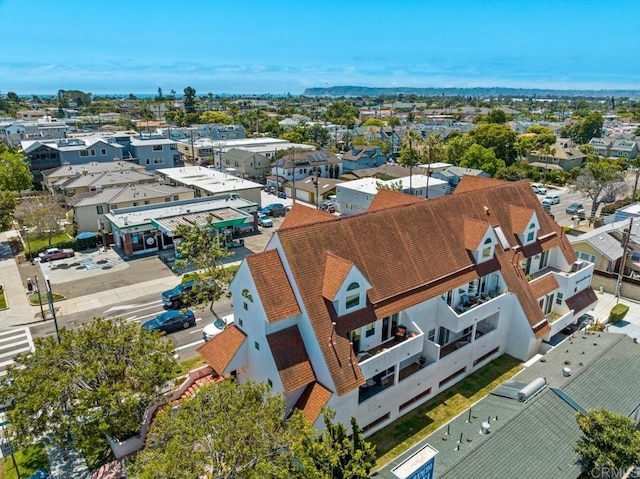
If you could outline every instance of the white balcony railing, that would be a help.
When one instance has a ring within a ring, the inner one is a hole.
[[[359,363],[362,373],[365,378],[369,378],[374,376],[379,373],[399,364],[402,361],[408,358],[421,353],[423,349],[424,341],[424,334],[413,322],[409,330],[414,331],[414,336],[408,337],[403,341],[392,346],[387,349],[382,349],[373,356]]]

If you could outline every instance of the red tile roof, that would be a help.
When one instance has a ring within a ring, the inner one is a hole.
[[[224,371],[238,351],[246,339],[246,335],[238,328],[234,325],[230,325],[219,334],[198,348],[197,351],[215,372],[222,376]]]
[[[530,221],[534,212],[532,209],[513,205],[512,204],[510,208],[511,220],[512,228],[514,233],[519,235],[523,235],[527,229]]]
[[[333,301],[340,287],[344,282],[347,275],[353,266],[352,262],[339,257],[330,252],[327,252],[324,273],[324,279],[322,291],[322,296],[332,301]]]
[[[345,394],[363,383],[361,372],[349,359],[352,352],[341,322],[348,317],[351,326],[371,317],[372,310],[378,318],[397,312],[475,279],[489,268],[501,269],[510,291],[517,295],[530,325],[539,338],[549,327],[519,263],[529,253],[559,246],[569,264],[575,256],[560,228],[543,210],[528,181],[510,183],[464,176],[461,184],[471,178],[476,187],[465,193],[426,200],[385,190],[377,194],[368,212],[293,228],[281,229],[278,234],[285,255],[326,362],[331,373],[338,394]],[[372,306],[346,317],[336,317],[329,303],[322,297],[328,252],[353,263],[372,285],[367,297]],[[490,265],[475,265],[466,250],[462,230],[464,217],[502,227],[511,249],[496,248],[496,256]],[[539,241],[517,253],[512,248],[522,249],[516,241],[512,225],[511,205],[537,212],[540,224]],[[340,334],[334,335],[334,347],[329,342],[335,319]]]
[[[536,298],[540,298],[559,288],[558,282],[557,281],[553,274],[549,274],[529,283],[533,294]]]
[[[481,189],[490,188],[496,186],[500,186],[504,184],[504,181],[488,178],[480,177],[476,176],[464,175],[459,182],[455,189],[453,194],[459,194],[477,190]]]
[[[287,214],[279,229],[280,231],[287,228],[300,226],[313,223],[325,221],[329,219],[335,218],[333,215],[327,212],[298,204],[295,204]]]
[[[292,316],[300,314],[300,309],[285,271],[277,249],[271,249],[253,255],[247,256],[247,262],[267,317],[270,323],[273,323]]]
[[[306,387],[295,406],[296,409],[302,410],[307,420],[312,424],[317,420],[321,413],[322,407],[326,405],[332,394],[332,392],[317,382],[313,382]]]
[[[292,392],[316,380],[305,346],[297,326],[291,327],[268,335],[267,340],[275,361],[277,369],[286,393]]]
[[[482,239],[492,224],[468,217],[464,217],[463,224],[463,230],[466,249],[472,252],[478,250]]]

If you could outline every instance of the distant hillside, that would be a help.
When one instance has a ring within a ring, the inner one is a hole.
[[[562,97],[619,97],[640,98],[640,90],[566,90],[523,88],[493,87],[458,88],[416,88],[408,87],[386,88],[354,86],[335,86],[326,88],[306,88],[302,96],[313,97],[350,97],[367,96],[371,97],[380,96],[414,95],[423,96],[442,96],[487,97],[535,97],[539,98]]]

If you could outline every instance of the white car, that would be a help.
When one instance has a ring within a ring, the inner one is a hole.
[[[234,322],[234,318],[233,314],[231,314],[220,318],[205,327],[202,332],[202,337],[205,342],[211,339],[219,334],[228,326]]]
[[[548,203],[552,205],[561,203],[560,202],[560,196],[556,194],[549,194],[545,196],[545,198],[541,201]]]
[[[532,188],[536,194],[545,195],[547,194],[547,190],[542,184],[538,183],[533,183],[531,184]]]
[[[266,227],[273,227],[273,221],[267,215],[263,214],[259,214],[258,218],[258,222],[259,226]]]

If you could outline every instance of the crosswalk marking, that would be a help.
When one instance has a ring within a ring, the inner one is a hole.
[[[35,350],[32,336],[28,327],[12,329],[0,332],[0,360],[0,377],[6,374],[7,367],[14,363],[13,359],[17,354],[29,352]]]

